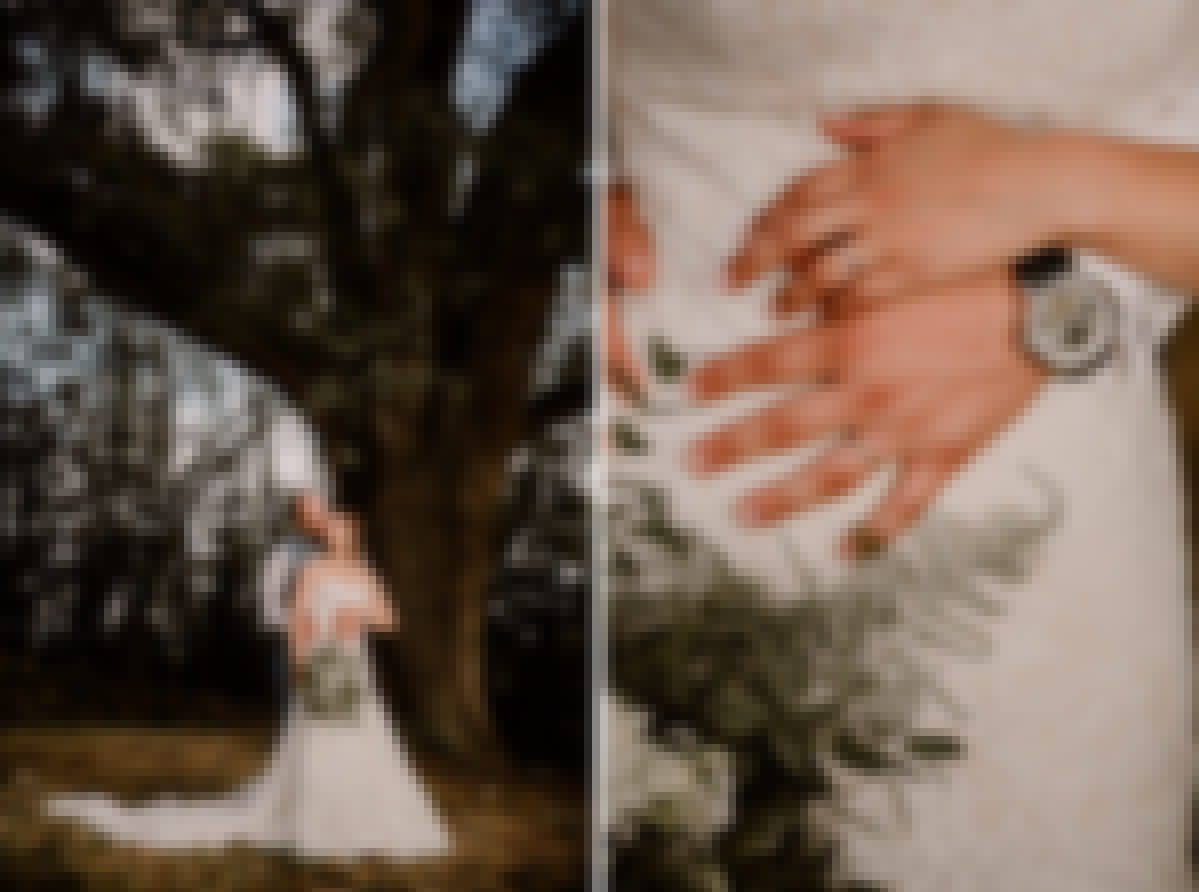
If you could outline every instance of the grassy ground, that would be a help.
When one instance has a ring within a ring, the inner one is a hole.
[[[195,892],[306,890],[407,890],[425,892],[531,892],[581,889],[586,820],[577,798],[547,782],[468,775],[458,766],[429,759],[422,764],[426,782],[456,832],[460,847],[453,857],[409,864],[372,862],[300,866],[280,857],[240,848],[212,854],[161,854],[113,844],[79,826],[48,821],[40,814],[40,804],[48,794],[61,791],[102,790],[135,800],[164,792],[203,793],[229,790],[259,771],[270,742],[270,731],[255,728],[146,730],[91,725],[34,727],[0,732],[0,763],[6,775],[0,793],[0,890],[103,890],[107,892]]]

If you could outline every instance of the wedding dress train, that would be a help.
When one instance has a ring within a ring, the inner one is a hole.
[[[361,697],[353,719],[313,717],[298,696],[292,696],[283,733],[263,773],[235,793],[210,800],[165,798],[130,807],[98,793],[51,798],[46,808],[53,817],[79,820],[118,840],[160,849],[215,848],[239,841],[257,847],[288,851],[307,858],[344,858],[353,857],[418,858],[445,855],[453,845],[448,830],[403,749],[402,741],[391,728],[373,678],[363,639],[349,641],[348,650]],[[366,594],[359,586],[327,581],[318,587],[313,600],[318,622],[317,645],[331,636],[333,607]]]
[[[967,519],[982,529],[1041,498],[1033,479],[1047,480],[1061,497],[1062,522],[1047,535],[1030,579],[991,587],[1003,613],[987,621],[990,651],[976,656],[922,655],[962,709],[958,716],[930,715],[926,727],[948,727],[965,741],[964,755],[935,776],[904,785],[907,820],[888,820],[890,801],[866,780],[848,785],[854,813],[875,819],[871,830],[847,823],[841,828],[851,872],[895,892],[1176,892],[1192,888],[1186,854],[1191,780],[1191,655],[1181,487],[1171,419],[1153,356],[1185,302],[1130,270],[1086,254],[1083,263],[1113,283],[1123,303],[1125,339],[1117,362],[1082,381],[1052,381],[1019,418],[965,468],[940,496],[931,515]],[[719,288],[719,261],[730,254],[747,222],[793,177],[838,157],[817,126],[821,113],[873,103],[937,98],[966,103],[1002,115],[1028,115],[1140,139],[1199,145],[1199,4],[1185,0],[1126,3],[1085,0],[873,0],[613,0],[608,5],[608,87],[614,166],[633,183],[657,249],[655,287],[626,301],[630,338],[647,358],[657,338],[691,361],[779,332],[768,308],[768,285],[730,295]],[[646,448],[611,456],[608,478],[649,485],[664,493],[676,523],[699,534],[776,599],[794,597],[793,552],[831,577],[841,572],[834,545],[880,496],[885,472],[859,493],[765,533],[734,528],[728,508],[752,483],[780,476],[805,457],[797,452],[707,481],[683,473],[679,453],[691,438],[778,395],[764,394],[709,408],[678,407],[634,418]],[[653,383],[650,403],[675,400],[672,384]],[[952,571],[965,580],[975,571],[964,565]],[[920,528],[897,547],[920,542]]]

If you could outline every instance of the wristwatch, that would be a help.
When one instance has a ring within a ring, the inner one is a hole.
[[[1073,253],[1065,246],[1053,245],[1013,263],[1013,277],[1024,292],[1026,301],[1022,338],[1024,347],[1031,357],[1052,374],[1067,378],[1081,377],[1097,370],[1110,360],[1119,341],[1120,305],[1115,291],[1108,283],[1079,269]]]

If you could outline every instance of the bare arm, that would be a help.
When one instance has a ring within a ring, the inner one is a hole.
[[[1064,223],[1064,234],[1070,242],[1086,246],[1187,294],[1199,293],[1199,151],[1097,138],[1067,137],[1062,139],[1063,175],[1074,180],[1077,197],[1071,204],[1073,216]]]
[[[806,173],[789,184],[752,222],[725,270],[728,285],[740,288],[785,265],[791,269],[778,309],[786,314],[835,297],[851,307],[864,308],[904,297],[919,298],[941,287],[1001,268],[1047,244],[1058,242],[1097,252],[1184,294],[1199,290],[1199,150],[1123,140],[1102,133],[1022,127],[958,105],[916,104],[894,106],[824,121],[825,134],[848,150],[842,160]]]

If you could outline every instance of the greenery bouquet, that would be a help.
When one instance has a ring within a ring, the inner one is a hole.
[[[362,696],[360,656],[341,643],[334,641],[317,644],[310,650],[297,674],[296,689],[299,700],[308,715],[323,719],[345,721],[355,719]]]

